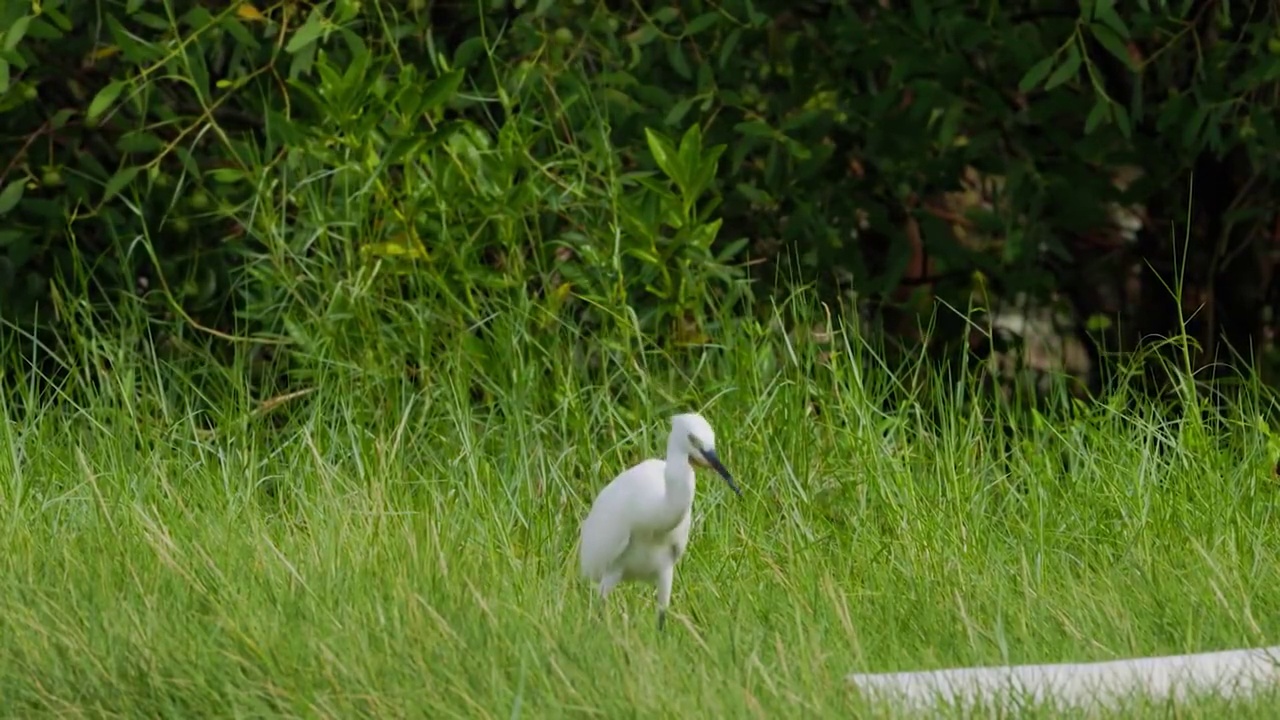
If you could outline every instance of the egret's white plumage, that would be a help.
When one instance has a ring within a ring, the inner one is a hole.
[[[740,496],[740,491],[716,454],[714,433],[708,422],[697,413],[673,416],[665,460],[648,459],[624,471],[599,492],[581,529],[580,558],[582,575],[598,583],[602,599],[621,581],[639,581],[655,586],[657,591],[659,629],[664,625],[666,610],[669,605],[675,566],[687,548],[696,480],[691,462],[714,468]]]

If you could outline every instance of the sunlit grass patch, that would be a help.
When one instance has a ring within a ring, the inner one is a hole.
[[[1248,397],[1188,442],[1187,421],[1130,399],[1021,424],[995,406],[908,395],[855,338],[836,333],[836,359],[823,362],[756,335],[724,333],[691,371],[679,371],[662,353],[618,358],[590,372],[569,371],[578,338],[565,328],[496,366],[462,352],[440,357],[427,387],[339,368],[291,406],[280,429],[260,418],[206,429],[191,421],[177,368],[148,368],[143,386],[171,422],[140,417],[141,404],[106,386],[86,408],[48,408],[18,416],[0,436],[5,475],[0,630],[0,691],[12,712],[187,716],[217,708],[229,714],[450,717],[671,715],[695,708],[710,716],[842,715],[871,710],[845,680],[846,674],[987,664],[1080,661],[1263,645],[1276,636],[1280,605],[1274,482]],[[576,530],[593,494],[624,466],[660,453],[671,413],[693,409],[715,422],[721,455],[740,481],[743,499],[703,476],[689,553],[679,567],[667,633],[656,633],[650,589],[624,585],[603,608],[576,574]],[[482,375],[491,402],[475,406],[465,385]],[[1205,718],[1224,707],[1206,699]],[[243,416],[232,404],[214,414]]]

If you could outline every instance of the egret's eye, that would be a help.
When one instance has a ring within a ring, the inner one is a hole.
[[[702,446],[698,439],[692,434],[688,434],[688,440],[691,446],[696,449],[700,451],[702,450]]]

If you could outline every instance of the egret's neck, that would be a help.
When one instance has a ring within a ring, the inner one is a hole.
[[[681,517],[691,504],[695,488],[695,475],[687,454],[677,438],[673,437],[668,440],[664,477],[666,490],[665,501],[668,508],[676,517]]]

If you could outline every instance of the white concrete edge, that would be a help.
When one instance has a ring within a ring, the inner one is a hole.
[[[942,670],[848,675],[847,679],[870,697],[899,702],[922,709],[942,705],[971,705],[975,703],[1028,702],[1080,708],[1093,704],[1111,704],[1131,697],[1145,697],[1152,700],[1183,700],[1186,696],[1215,693],[1224,698],[1241,698],[1263,690],[1280,688],[1280,646],[1098,662],[958,668]]]

